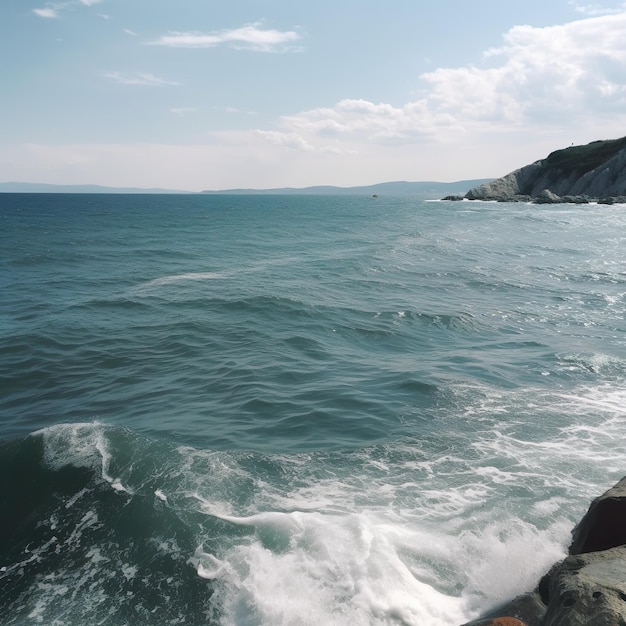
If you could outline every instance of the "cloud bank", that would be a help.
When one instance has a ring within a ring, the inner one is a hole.
[[[278,128],[265,136],[273,143],[307,151],[329,149],[354,151],[356,144],[396,144],[434,142],[507,133],[571,131],[586,126],[591,131],[598,127],[612,136],[623,134],[626,122],[626,14],[622,12],[549,27],[515,26],[504,35],[502,46],[485,51],[481,64],[439,69],[422,75],[422,97],[402,106],[346,98],[331,107],[318,108],[282,117]]]

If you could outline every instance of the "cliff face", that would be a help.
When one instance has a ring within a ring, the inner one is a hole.
[[[514,171],[507,175],[492,182],[483,184],[469,191],[465,197],[471,200],[488,200],[509,201],[534,200],[539,202],[586,201],[593,199],[609,200],[622,199],[626,194],[626,137],[616,140],[598,141],[582,146],[575,146],[551,153],[548,157]]]

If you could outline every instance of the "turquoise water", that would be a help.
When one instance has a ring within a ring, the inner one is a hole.
[[[3,624],[431,625],[458,624],[535,585],[539,576],[566,551],[571,528],[595,496],[626,474],[626,213],[623,206],[534,205],[428,201],[413,197],[74,195],[3,194],[0,201],[0,470],[6,478],[0,514],[0,613]]]

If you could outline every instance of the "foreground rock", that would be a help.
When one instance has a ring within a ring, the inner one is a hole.
[[[618,202],[626,202],[626,137],[616,140],[598,141],[582,146],[574,146],[551,153],[548,157],[514,171],[503,177],[470,190],[464,197],[471,200],[487,200],[505,202],[518,202],[559,203],[563,202],[582,203],[597,201],[610,204]]]
[[[587,513],[572,532],[573,540],[569,550],[569,556],[544,575],[533,592],[523,595],[477,620],[470,622],[464,626],[603,626],[626,626],[626,477],[593,502]]]

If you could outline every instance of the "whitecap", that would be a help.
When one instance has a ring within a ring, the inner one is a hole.
[[[122,483],[121,479],[110,475],[111,454],[106,434],[105,426],[99,422],[89,422],[91,423],[57,424],[34,432],[31,436],[42,436],[44,446],[44,462],[50,469],[57,470],[69,465],[76,467],[84,467],[100,472],[101,478],[108,483],[115,491],[128,493],[132,495],[133,491]]]
[[[214,558],[197,569],[199,576],[215,578],[217,564],[221,583],[216,593],[222,605],[224,624],[233,624],[248,620],[256,624],[307,624],[313,626],[332,623],[338,626],[375,623],[402,623],[408,626],[427,624],[438,626],[460,623],[464,620],[462,597],[439,591],[428,577],[427,568],[416,565],[416,554],[409,546],[417,536],[388,520],[364,513],[342,516],[295,512],[266,512],[243,517],[225,516],[219,517],[234,524],[255,527],[254,540],[234,546],[218,559]],[[425,542],[436,544],[430,535]]]

